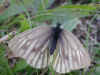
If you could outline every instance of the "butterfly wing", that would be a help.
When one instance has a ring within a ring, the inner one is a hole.
[[[72,33],[65,30],[63,30],[61,34],[61,36],[58,41],[57,47],[57,51],[59,51],[54,54],[55,55],[54,58],[55,60],[53,62],[53,67],[56,72],[63,73],[69,72],[73,70],[82,69],[80,68],[85,68],[89,67],[91,62],[88,52],[85,50],[80,42]],[[56,55],[56,59],[55,57]]]
[[[16,35],[13,39],[9,41],[8,45],[9,47],[12,51],[15,56],[20,57],[26,60],[27,62],[27,63],[36,68],[45,68],[48,64],[48,44],[49,44],[48,42],[51,35],[51,27],[47,26],[41,26],[37,27],[33,29],[28,30],[19,34],[20,35]]]

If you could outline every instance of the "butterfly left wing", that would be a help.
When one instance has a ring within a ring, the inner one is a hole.
[[[89,67],[91,62],[88,52],[85,50],[80,42],[72,33],[65,30],[63,30],[58,41],[57,45],[57,49],[54,53],[54,60],[52,62],[54,63],[52,65],[55,71],[60,73],[64,73],[69,72],[73,70],[82,69],[80,68],[85,68]]]
[[[48,66],[48,58],[49,60],[48,55],[48,45],[49,39],[51,35],[51,27],[47,26],[39,26],[37,27],[36,27],[32,29],[30,29],[17,35],[12,39],[9,41],[8,45],[11,50],[15,56],[25,59],[27,63],[34,67],[35,68],[46,68],[44,67]]]

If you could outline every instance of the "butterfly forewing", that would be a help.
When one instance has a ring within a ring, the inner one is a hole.
[[[51,27],[47,26],[41,26],[37,27],[33,29],[28,30],[22,33],[21,33],[13,38],[9,43],[10,44],[8,44],[10,48],[14,54],[15,56],[19,57],[24,58],[27,62],[28,63],[32,66],[36,68],[43,68],[47,66],[48,64],[48,58],[49,60],[48,55],[48,50],[49,52],[48,47],[49,42],[48,44],[51,34]]]
[[[79,69],[84,68],[88,68],[90,65],[90,61],[91,63],[90,58],[88,52],[85,50],[80,42],[72,33],[65,30],[63,30],[61,34],[61,36],[58,41],[57,48],[59,52],[58,51],[57,57],[54,62],[53,67],[56,72],[63,73],[70,72],[70,71]]]

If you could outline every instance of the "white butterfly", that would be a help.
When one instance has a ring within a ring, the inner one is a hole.
[[[51,65],[56,72],[60,73],[64,73],[83,68],[88,68],[90,66],[91,62],[88,52],[86,51],[85,50],[80,42],[72,33],[60,28],[58,23],[58,26],[56,27],[44,26],[40,26],[33,29],[28,30],[19,34],[20,35],[16,35],[13,39],[9,41],[9,44],[8,44],[10,48],[14,54],[14,55],[22,58],[26,60],[26,62],[32,66],[32,67],[37,68],[44,68]]]

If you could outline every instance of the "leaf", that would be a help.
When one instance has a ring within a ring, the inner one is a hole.
[[[6,54],[5,50],[5,46],[0,44],[0,75],[14,75],[12,70],[11,69],[8,63],[8,61],[6,57],[5,56],[5,52]]]
[[[35,14],[33,20],[38,22],[42,21],[49,20],[55,21],[58,20],[58,23],[60,20],[63,24],[64,21],[69,21],[73,19],[83,17],[91,15],[90,14],[90,12],[92,12],[96,10],[96,7],[87,5],[66,5],[53,9],[43,11],[39,11],[36,15]]]
[[[68,29],[66,30],[71,31],[76,28],[77,24],[81,23],[80,22],[78,18],[74,19],[73,19],[68,22],[65,22],[64,27],[64,29]]]
[[[100,66],[99,66],[97,67],[96,68],[95,75],[100,75]]]
[[[21,61],[17,62],[14,68],[14,72],[17,72],[22,70],[26,68],[28,65],[25,61],[26,60],[19,60]]]
[[[24,15],[25,14],[20,14],[18,17],[20,25],[20,27],[19,31],[22,32],[32,27],[29,25],[29,22]]]

